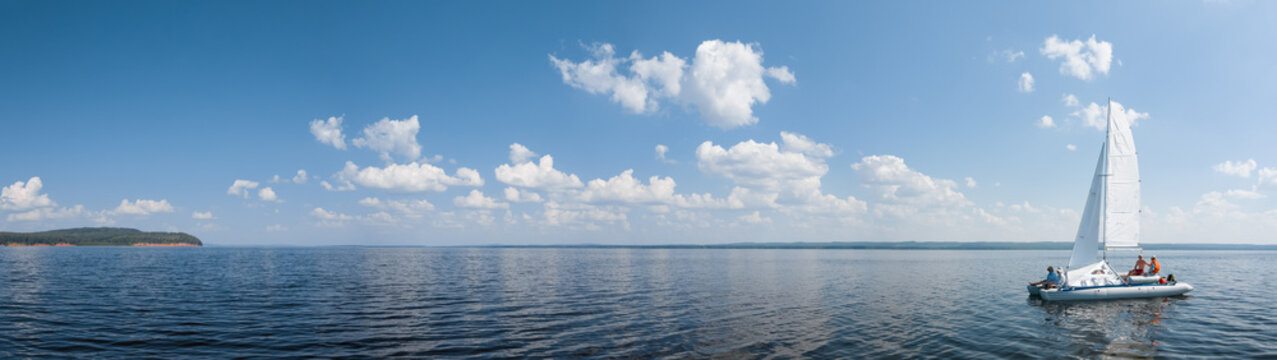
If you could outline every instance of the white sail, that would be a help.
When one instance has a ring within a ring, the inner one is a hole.
[[[1102,146],[1082,217],[1078,230],[1069,263],[1069,268],[1077,268],[1097,262],[1097,253],[1099,245],[1100,223],[1098,216],[1102,213],[1101,208],[1100,194],[1103,177],[1105,154],[1104,146]]]
[[[1109,112],[1105,174],[1103,214],[1103,240],[1107,249],[1139,247],[1140,219],[1140,180],[1136,150],[1131,132],[1130,124],[1124,114],[1112,117],[1112,102],[1110,101]]]

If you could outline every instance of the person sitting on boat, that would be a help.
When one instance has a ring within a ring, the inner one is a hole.
[[[1060,274],[1054,270],[1053,266],[1048,266],[1047,270],[1048,274],[1045,280],[1030,283],[1030,285],[1035,286],[1040,286],[1044,289],[1049,289],[1057,287],[1064,282],[1062,280]]]
[[[1143,256],[1139,254],[1137,262],[1135,266],[1135,269],[1128,272],[1127,276],[1140,275],[1144,275],[1144,271],[1146,266],[1148,266],[1148,262],[1144,260]]]
[[[1153,257],[1151,257],[1150,269],[1149,274],[1151,275],[1155,275],[1159,273],[1160,269],[1160,265],[1157,259],[1154,255]]]

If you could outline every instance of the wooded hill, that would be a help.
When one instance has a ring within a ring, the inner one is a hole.
[[[188,244],[202,247],[202,242],[194,236],[185,233],[155,232],[144,232],[136,229],[100,227],[98,228],[77,228],[28,233],[10,232],[0,232],[0,245],[12,244],[29,246],[34,245],[47,245],[68,244],[78,246],[132,246],[136,244],[155,244],[159,245]]]

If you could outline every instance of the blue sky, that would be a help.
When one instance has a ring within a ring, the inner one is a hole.
[[[1134,132],[1141,157],[1145,242],[1273,243],[1277,222],[1277,152],[1270,140],[1277,131],[1271,102],[1277,82],[1274,5],[1266,2],[1225,2],[1026,4],[645,2],[641,3],[243,2],[1,2],[0,13],[0,162],[0,230],[31,231],[73,226],[118,226],[189,232],[213,244],[345,244],[704,243],[750,241],[1070,241],[1073,237],[1103,132],[1085,125],[1110,96],[1137,122]],[[340,117],[341,148],[320,133]],[[515,143],[536,156],[511,156]]]

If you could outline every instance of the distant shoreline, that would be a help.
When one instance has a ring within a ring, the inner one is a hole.
[[[982,242],[858,242],[834,242],[832,243],[741,243],[690,245],[609,245],[593,244],[571,245],[493,245],[471,246],[449,246],[457,248],[617,248],[640,249],[817,249],[886,250],[1072,250],[1073,242],[1030,242],[1008,243]],[[1277,250],[1277,245],[1235,244],[1143,244],[1142,250]]]
[[[685,249],[800,249],[857,250],[1053,250],[1066,251],[1072,249],[1073,242],[827,242],[797,242],[795,243],[743,243],[679,245],[675,244],[642,245],[624,244],[613,245],[603,244],[568,244],[534,245],[495,244],[485,245],[349,245],[303,246],[282,244],[270,245],[238,245],[206,244],[207,247],[290,247],[383,248],[443,248],[462,249],[466,248],[489,249]],[[1148,251],[1200,250],[1205,251],[1227,251],[1256,250],[1277,251],[1277,245],[1239,244],[1206,244],[1196,243],[1174,244],[1153,244],[1143,244],[1142,250]]]

